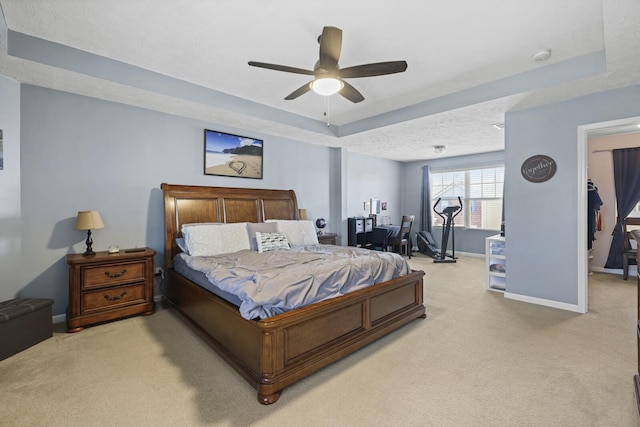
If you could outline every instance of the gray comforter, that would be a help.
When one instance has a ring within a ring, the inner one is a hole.
[[[372,251],[358,248],[327,245],[295,246],[288,250],[278,250],[262,253],[246,250],[210,257],[195,257],[185,256],[186,263],[191,268],[205,274],[211,285],[237,296],[241,302],[239,309],[242,316],[247,319],[265,318],[320,301],[335,297],[407,274],[411,271],[409,265],[402,256],[394,253]]]

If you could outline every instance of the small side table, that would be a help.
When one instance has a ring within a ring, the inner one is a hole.
[[[321,235],[318,235],[318,240],[320,244],[335,245],[337,244],[337,233],[325,233]]]
[[[155,303],[153,298],[154,286],[154,257],[156,252],[151,248],[126,249],[114,254],[104,251],[88,256],[77,254],[67,254],[66,261],[69,266],[69,305],[67,311],[67,332],[77,332],[82,330],[85,326],[139,314],[148,315],[155,313]]]

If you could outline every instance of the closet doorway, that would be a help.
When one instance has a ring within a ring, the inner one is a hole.
[[[619,273],[615,270],[603,269],[611,242],[611,233],[615,224],[616,213],[615,200],[615,190],[613,185],[611,149],[639,146],[640,134],[640,117],[633,117],[624,119],[578,126],[578,204],[581,208],[577,210],[578,240],[578,305],[582,312],[588,312],[588,277],[589,271],[599,271]],[[598,193],[604,202],[601,208],[602,220],[602,230],[597,232],[590,251],[588,247],[588,204],[587,195],[589,178],[598,189]]]

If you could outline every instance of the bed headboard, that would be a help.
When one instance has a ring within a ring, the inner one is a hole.
[[[165,218],[165,233],[164,264],[165,268],[171,268],[173,258],[180,252],[174,240],[181,236],[181,226],[186,223],[207,222],[221,222],[225,223],[248,222],[263,222],[267,219],[299,219],[298,207],[295,192],[291,190],[276,190],[243,188],[176,185],[161,183],[164,196]]]

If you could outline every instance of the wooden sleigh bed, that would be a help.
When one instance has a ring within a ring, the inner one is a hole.
[[[164,262],[166,273],[165,300],[176,309],[219,355],[257,389],[259,402],[266,404],[275,403],[282,389],[416,319],[427,317],[423,300],[423,271],[413,271],[408,275],[337,297],[260,320],[247,320],[241,316],[237,307],[187,279],[172,269],[173,258],[180,252],[175,239],[180,236],[182,224],[206,222],[262,222],[267,219],[298,219],[298,207],[294,191],[175,185],[163,183],[165,214],[165,239]]]

